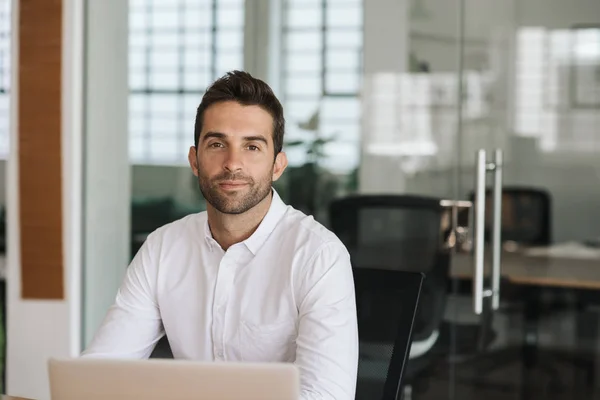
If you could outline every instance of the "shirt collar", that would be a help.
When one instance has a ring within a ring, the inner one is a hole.
[[[250,251],[255,255],[273,231],[287,210],[287,207],[278,194],[273,188],[272,191],[272,201],[269,210],[254,233],[247,239],[243,242]]]
[[[272,197],[270,206],[268,211],[256,230],[249,238],[242,242],[251,252],[255,255],[273,231],[287,210],[287,207],[278,194],[275,189],[272,189]],[[218,246],[211,233],[207,217],[205,224],[204,232],[206,241],[211,249],[214,246]]]
[[[207,244],[209,249],[212,251],[214,246],[219,247],[217,243],[212,236],[209,225],[208,220],[208,216],[209,215],[205,214],[206,216],[204,224],[204,237],[205,241]]]

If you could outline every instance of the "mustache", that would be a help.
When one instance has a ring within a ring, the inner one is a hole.
[[[241,182],[250,183],[254,182],[252,178],[242,174],[236,173],[231,173],[225,172],[223,173],[218,175],[212,179],[212,181],[218,183],[224,181],[236,181]]]

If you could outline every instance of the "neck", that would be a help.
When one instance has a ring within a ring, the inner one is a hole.
[[[208,221],[211,233],[216,242],[220,245],[223,250],[226,250],[233,245],[249,238],[255,231],[267,213],[270,207],[272,199],[272,192],[267,197],[251,209],[241,214],[224,214],[214,208],[208,203],[207,207]]]

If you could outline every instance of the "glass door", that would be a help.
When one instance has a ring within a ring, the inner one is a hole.
[[[454,398],[594,398],[597,345],[597,305],[600,286],[599,214],[600,184],[600,3],[577,1],[568,5],[557,1],[515,0],[507,2],[461,0],[460,82],[463,89],[459,138],[459,198],[473,201],[470,242],[466,253],[457,252],[453,257],[452,270],[454,285],[452,309],[457,317],[452,329],[455,341],[452,383]],[[461,343],[473,341],[471,332],[462,325],[461,318],[472,318],[479,326],[475,355],[461,356]]]

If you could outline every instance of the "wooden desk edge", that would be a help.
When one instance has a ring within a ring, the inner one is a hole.
[[[600,283],[596,281],[589,281],[574,279],[567,279],[547,277],[528,277],[524,276],[522,277],[519,276],[515,277],[508,277],[506,280],[514,284],[535,286],[556,287],[560,287],[574,289],[589,289],[596,290],[600,289]]]
[[[30,399],[19,397],[4,395],[2,395],[1,400],[33,400],[31,399]]]
[[[589,281],[574,279],[567,279],[547,277],[508,276],[504,276],[502,279],[512,284],[519,285],[541,286],[550,287],[559,287],[573,289],[585,289],[600,290],[600,282],[594,281]],[[462,274],[454,274],[451,278],[472,281],[472,275]]]

